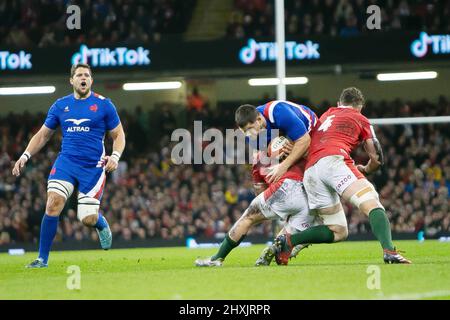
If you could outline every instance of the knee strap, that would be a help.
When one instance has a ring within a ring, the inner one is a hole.
[[[67,200],[71,195],[73,193],[74,187],[71,183],[63,180],[49,180],[48,183],[47,188],[47,192],[54,192],[63,197]]]
[[[347,227],[347,222],[345,214],[343,210],[340,210],[340,211],[334,214],[321,214],[320,217],[322,218],[324,226],[325,225],[337,225],[345,227]]]
[[[93,215],[97,215],[99,211],[100,203],[98,199],[90,197],[84,194],[80,193],[78,197],[78,201],[77,216],[79,220],[80,221],[81,221],[88,216]]]
[[[378,206],[384,209],[384,208],[379,200],[379,196],[372,186],[367,186],[354,194],[350,199],[351,203],[358,208],[359,208],[361,204],[367,201],[372,200],[376,201]]]

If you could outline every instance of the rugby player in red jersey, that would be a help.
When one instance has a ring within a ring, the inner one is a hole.
[[[412,263],[397,252],[392,242],[390,223],[386,215],[385,210],[373,185],[365,178],[364,174],[370,174],[376,171],[383,163],[382,149],[368,120],[361,112],[364,105],[364,97],[359,89],[352,87],[343,90],[337,107],[332,107],[322,115],[316,128],[312,135],[304,178],[304,184],[308,197],[309,208],[321,218],[325,226],[317,226],[291,236],[287,234],[278,236],[273,244],[277,264],[287,264],[292,248],[298,244],[315,243],[330,243],[345,240],[348,234],[346,217],[340,201],[340,197],[351,203],[368,217],[372,231],[380,243],[383,249],[383,258],[386,263]],[[358,147],[362,143],[369,157],[368,164],[356,166],[350,156],[351,152]]]
[[[314,222],[314,217],[310,215],[305,191],[302,184],[304,168],[306,161],[302,160],[298,163],[290,167],[287,172],[283,174],[281,178],[272,184],[269,180],[270,164],[265,165],[264,161],[260,161],[261,152],[258,152],[252,168],[252,174],[255,192],[257,195],[244,213],[228,232],[217,253],[211,257],[203,259],[197,259],[195,262],[196,266],[203,267],[208,267],[221,266],[227,255],[236,247],[240,244],[251,227],[264,221],[275,219],[281,219],[287,222],[281,232],[292,234],[309,228]],[[273,257],[273,253],[265,252],[255,265],[268,265]],[[297,248],[297,252],[308,245],[307,244]]]

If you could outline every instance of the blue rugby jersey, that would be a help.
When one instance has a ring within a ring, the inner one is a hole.
[[[121,123],[115,107],[111,100],[93,92],[91,94],[87,99],[76,99],[73,94],[58,99],[49,109],[44,125],[48,128],[54,130],[60,125],[62,132],[62,143],[60,155],[67,156],[81,165],[85,165],[89,166],[96,165],[104,154],[104,137],[106,132],[115,128]]]
[[[318,119],[315,113],[309,108],[303,105],[296,104],[292,102],[278,100],[280,101],[272,101],[257,107],[257,111],[261,113],[266,120],[267,126],[268,141],[271,141],[270,132],[271,129],[280,129],[280,135],[285,135],[294,142],[308,132],[309,133],[317,123]]]

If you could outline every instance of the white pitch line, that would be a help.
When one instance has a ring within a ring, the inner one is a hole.
[[[450,290],[440,290],[438,291],[433,291],[421,293],[401,294],[395,294],[386,296],[382,296],[374,299],[389,300],[415,300],[427,298],[433,298],[445,296],[450,296]]]

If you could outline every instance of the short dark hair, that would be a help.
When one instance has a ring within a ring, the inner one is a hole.
[[[72,64],[70,75],[72,76],[70,76],[72,79],[75,73],[78,68],[85,68],[89,69],[89,72],[92,78],[92,71],[90,65],[85,63],[78,63],[73,65]]]
[[[360,106],[364,106],[365,102],[365,101],[364,97],[362,93],[358,88],[354,87],[350,87],[345,89],[341,93],[339,101],[341,105],[348,106],[356,107]]]
[[[238,127],[241,128],[245,127],[247,124],[255,122],[257,118],[258,114],[258,113],[255,106],[249,104],[245,104],[243,105],[242,105],[236,110],[235,115],[235,121]]]

